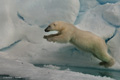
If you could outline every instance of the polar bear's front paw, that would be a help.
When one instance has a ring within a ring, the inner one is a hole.
[[[50,37],[46,35],[42,38],[47,39]]]
[[[56,41],[52,38],[51,38],[46,39],[50,42],[54,42]]]
[[[48,40],[46,41],[52,42],[56,42],[56,39],[54,38],[48,38],[50,37],[46,38]]]
[[[46,36],[46,34],[43,38],[50,42],[55,42],[56,41],[55,38],[54,38],[50,36]]]

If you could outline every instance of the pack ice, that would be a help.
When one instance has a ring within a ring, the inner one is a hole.
[[[77,27],[81,29],[90,31],[101,37],[105,40],[108,47],[108,50],[110,54],[111,55],[115,58],[116,62],[114,66],[109,69],[113,69],[118,70],[120,69],[120,27],[119,29],[120,23],[120,4],[119,0],[111,1],[113,0],[33,0],[11,0],[13,1],[7,0],[0,0],[0,39],[0,74],[7,74],[12,76],[16,76],[28,78],[31,80],[86,80],[114,80],[114,79],[107,77],[93,76],[95,75],[86,74],[75,72],[68,70],[64,70],[62,71],[60,70],[53,69],[38,67],[37,67],[32,64],[48,64],[65,65],[74,66],[99,68],[103,69],[104,68],[98,65],[100,61],[94,57],[92,55],[85,52],[79,50],[74,46],[70,44],[65,44],[51,43],[46,41],[43,37],[45,33],[44,30],[48,25],[49,24],[54,21],[65,21],[73,24]]]

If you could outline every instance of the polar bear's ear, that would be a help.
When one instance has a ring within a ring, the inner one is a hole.
[[[57,22],[54,22],[53,25],[56,26],[57,26]]]

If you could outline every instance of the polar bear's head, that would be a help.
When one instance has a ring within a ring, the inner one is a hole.
[[[43,35],[45,36],[43,38],[48,40],[49,41],[57,42],[62,43],[66,43],[70,41],[71,39],[72,33],[74,32],[73,29],[73,25],[69,23],[61,21],[57,21],[52,23],[45,29],[45,32],[47,32],[47,35]],[[53,32],[57,31],[57,33],[51,33],[51,32],[55,31]]]
[[[46,31],[48,35],[45,35],[44,38],[49,37],[53,36],[52,37],[54,36],[65,35],[69,34],[67,35],[72,35],[73,31],[74,28],[72,24],[65,22],[61,21],[57,21],[52,23],[45,29],[45,33]],[[53,31],[56,32],[58,33],[53,33]],[[52,34],[51,35],[51,33],[52,33]]]
[[[65,24],[66,23],[61,21],[57,21],[52,23],[45,29],[45,32],[56,31],[60,32],[61,31],[64,29]]]

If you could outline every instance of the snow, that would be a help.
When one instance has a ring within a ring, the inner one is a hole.
[[[97,65],[100,61],[90,54],[77,49],[76,47],[68,43],[69,44],[63,44],[53,43],[46,41],[43,37],[46,33],[45,34],[44,30],[51,22],[60,20],[68,22],[75,24],[75,26],[81,29],[91,31],[105,40],[108,46],[109,52],[115,59],[117,63],[112,67],[108,69],[111,69],[120,70],[120,58],[119,60],[120,54],[120,42],[119,44],[120,39],[119,34],[120,36],[120,31],[119,27],[120,23],[120,12],[119,7],[120,9],[120,4],[119,0],[115,0],[116,2],[111,3],[107,0],[73,0],[19,0],[1,0],[0,3],[0,41],[1,41],[0,46],[0,74],[7,74],[11,76],[15,76],[19,77],[28,78],[31,80],[75,80],[110,80],[114,80],[114,79],[107,77],[96,76],[88,74],[86,74],[75,72],[68,70],[59,70],[59,67],[51,65],[54,64],[59,65],[80,66],[84,67],[88,66],[93,68],[97,68],[104,69],[104,67]],[[37,67],[32,64],[52,64],[50,65],[46,65],[43,67]],[[50,33],[54,33],[56,32],[52,32]],[[104,1],[104,4],[100,4],[103,3]]]
[[[81,5],[80,10],[82,12],[88,10],[97,6],[98,5],[100,4],[95,0],[80,0],[80,5],[81,3],[80,7]]]
[[[75,22],[73,23],[75,24],[79,24],[83,17],[83,16],[87,10],[88,10],[97,6],[98,5],[100,4],[95,0],[79,0],[80,2],[80,4],[79,13]]]
[[[60,69],[58,67],[50,66],[52,65],[46,66],[44,67],[46,68],[39,68],[32,65],[32,64],[20,61],[10,60],[12,59],[7,59],[0,57],[1,60],[0,61],[1,66],[0,67],[0,74],[10,74],[11,76],[15,76],[19,77],[19,76],[24,78],[28,78],[30,80],[74,80],[72,79],[79,80],[102,80],[102,79],[109,80],[115,80],[110,78],[104,77],[97,76],[99,77],[97,77],[92,75],[79,73],[78,72],[74,72],[66,70],[62,71],[56,69]],[[50,68],[52,67],[52,69],[48,69]]]
[[[120,9],[120,3],[116,4],[112,4],[114,5],[107,4],[107,8],[109,8],[107,10],[103,12],[103,18],[109,23],[117,27],[119,27],[120,25],[119,21],[120,23],[120,12],[119,7]]]
[[[79,0],[74,0],[76,1],[70,0],[61,0],[63,1],[59,0],[36,0],[32,1],[32,0],[31,1],[27,0],[26,1],[22,0],[17,0],[16,2],[17,6],[17,10],[20,15],[24,17],[25,21],[26,21],[30,24],[36,24],[40,26],[47,25],[52,22],[58,20],[66,21],[69,22],[73,23],[75,21],[77,14],[78,16],[79,6],[80,8]]]

